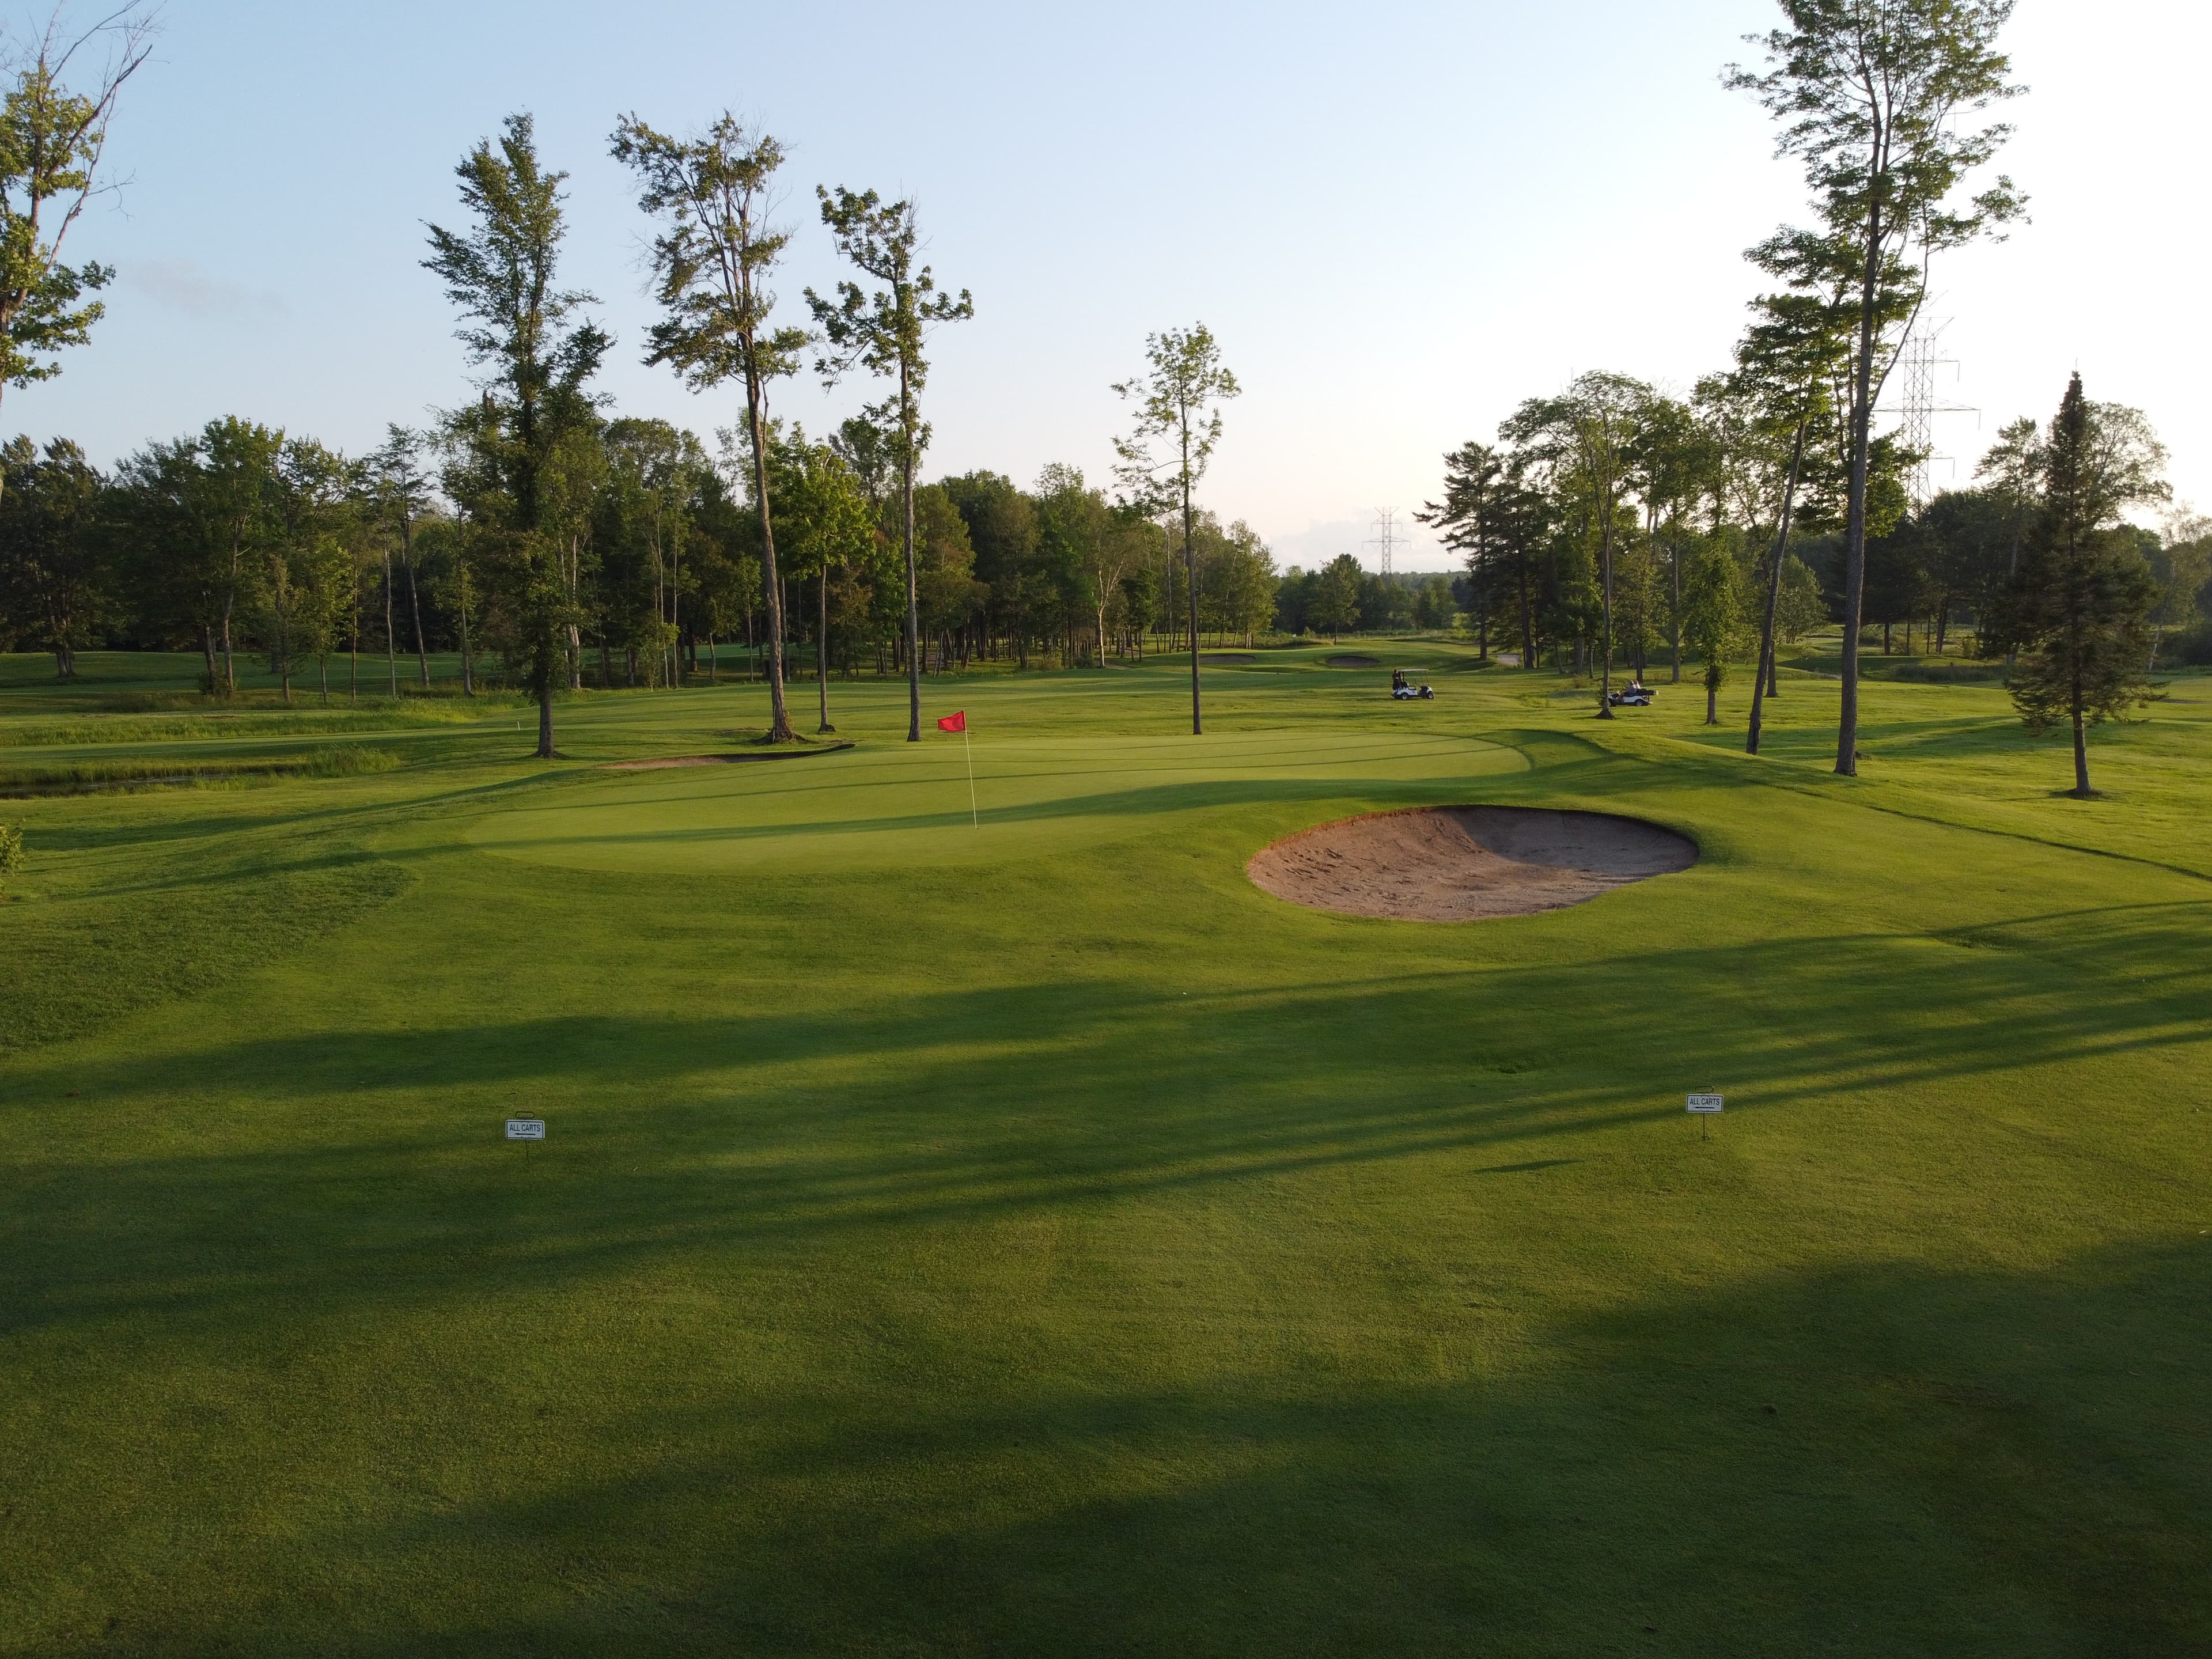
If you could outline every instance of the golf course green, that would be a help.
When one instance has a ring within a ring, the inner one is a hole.
[[[1832,775],[1836,690],[1814,655],[1784,676],[1764,757],[1740,753],[1748,684],[1731,684],[1716,729],[1688,680],[1609,723],[1564,678],[1480,665],[1463,645],[1358,642],[1383,668],[1334,670],[1318,645],[1207,668],[1206,737],[1188,736],[1188,661],[925,681],[925,716],[966,709],[971,732],[907,745],[902,682],[832,682],[840,751],[662,769],[611,769],[642,759],[760,752],[761,685],[573,696],[558,707],[561,763],[530,762],[534,714],[501,698],[217,707],[187,699],[198,659],[86,653],[73,691],[39,657],[0,658],[1,810],[27,848],[0,930],[0,1655],[464,1656],[1262,1654],[2135,1656],[2212,1652],[2212,683],[2181,675],[2140,721],[2094,735],[2099,800],[2075,800],[2066,736],[2026,734],[1997,684],[1867,683],[1860,779]],[[1341,916],[1269,896],[1244,865],[1275,839],[1364,811],[1470,803],[1570,808],[1647,819],[1695,842],[1696,864],[1549,913],[1443,924]],[[1433,703],[1391,703],[1395,665],[1436,684]],[[1704,1133],[1686,1093],[1726,1097]]]

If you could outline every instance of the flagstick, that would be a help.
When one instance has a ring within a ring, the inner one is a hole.
[[[980,827],[979,813],[976,807],[972,763],[972,750],[964,720],[963,721],[963,752],[966,756],[971,790],[971,827]]]

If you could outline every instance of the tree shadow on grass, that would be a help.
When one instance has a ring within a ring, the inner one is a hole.
[[[2203,1652],[2212,1643],[2203,1540],[2212,1531],[2212,1332],[2198,1315],[2212,1289],[2212,1250],[2197,1241],[2091,1250],[2043,1271],[1943,1272],[1905,1263],[1744,1273],[1705,1291],[1651,1290],[1618,1310],[1548,1319],[1501,1345],[1481,1309],[1437,1321],[1443,1364],[1404,1366],[1382,1345],[1313,1370],[1122,1364],[1085,1383],[1024,1369],[991,1328],[963,1362],[916,1347],[890,1376],[844,1364],[694,1371],[674,1393],[658,1388],[647,1319],[589,1334],[616,1369],[588,1397],[457,1401],[445,1435],[393,1440],[334,1504],[277,1443],[256,1448],[272,1491],[207,1490],[218,1526],[161,1574],[110,1570],[105,1538],[60,1582],[18,1583],[16,1652],[58,1655],[101,1627],[110,1650],[412,1656],[707,1654],[1343,1654],[2054,1656]],[[374,1394],[320,1401],[325,1413],[375,1419]],[[504,1418],[528,1416],[529,1456]]]
[[[1683,1087],[1722,1087],[1739,1115],[1887,1091],[1954,1112],[1960,1086],[2011,1073],[2200,1047],[2212,988],[2211,905],[2168,905],[2022,919],[1946,935],[1824,936],[1663,953],[1669,996],[1612,1005],[1581,1042],[1562,1039],[1561,1011],[1584,1006],[1591,983],[1637,981],[1646,953],[1165,996],[1146,982],[1103,977],[890,995],[865,1006],[741,1012],[722,1018],[591,1013],[410,1030],[274,1035],[82,1066],[33,1056],[12,1066],[21,1123],[70,1090],[152,1129],[176,1096],[249,1097],[258,1109],[216,1149],[153,1152],[54,1170],[16,1199],[13,1261],[0,1267],[0,1310],[12,1328],[95,1323],[138,1310],[217,1322],[276,1299],[309,1316],[353,1298],[422,1305],[473,1291],[491,1258],[542,1283],[751,1240],[788,1243],[915,1224],[970,1221],[1403,1160],[1522,1150],[1571,1159],[1577,1138],[1680,1112]],[[554,1139],[529,1154],[499,1141],[500,1119],[516,1112],[548,1117]]]

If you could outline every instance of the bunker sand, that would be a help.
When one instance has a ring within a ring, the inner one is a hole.
[[[1316,827],[1272,844],[1249,860],[1248,875],[1265,892],[1309,908],[1373,917],[1448,921],[1534,914],[1577,904],[1624,884],[1687,869],[1697,861],[1697,846],[1681,835],[1639,820],[1597,813],[1500,806],[1414,809],[1362,816]]]

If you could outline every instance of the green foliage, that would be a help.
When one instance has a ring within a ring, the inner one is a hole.
[[[883,399],[865,408],[862,419],[884,439],[900,472],[902,516],[900,527],[906,568],[906,642],[909,682],[908,742],[921,741],[921,564],[915,478],[930,431],[921,417],[919,400],[929,372],[924,349],[929,331],[944,323],[973,319],[973,299],[964,288],[957,296],[939,291],[931,266],[915,264],[921,234],[911,199],[886,203],[872,190],[856,193],[841,185],[835,193],[817,185],[819,212],[844,258],[879,286],[871,294],[849,279],[840,279],[834,302],[807,289],[805,297],[826,347],[816,367],[827,385],[856,368],[896,383]],[[951,597],[940,590],[940,605]]]
[[[1954,198],[1968,176],[1993,158],[2011,130],[1982,117],[2020,92],[1996,40],[2013,7],[2008,0],[1782,0],[1787,25],[1763,37],[1768,66],[1759,75],[1731,65],[1729,85],[1753,94],[1781,125],[1780,152],[1801,157],[1817,222],[1810,228],[1784,227],[1748,254],[1759,267],[1784,280],[1800,303],[1853,337],[1847,372],[1837,377],[1844,532],[1845,645],[1835,770],[1856,773],[1859,624],[1869,538],[1885,533],[1880,454],[1871,421],[1882,382],[1919,313],[1933,256],[1993,232],[2024,212],[2023,200],[2003,176],[1963,204]],[[1887,506],[1902,514],[1903,494]]]
[[[1994,634],[2026,659],[2008,681],[2013,701],[2027,728],[2039,732],[2065,719],[2074,732],[2076,794],[2090,793],[2084,731],[2148,700],[2151,616],[2161,596],[2135,537],[2115,523],[2123,506],[2166,493],[2156,474],[2163,453],[2132,411],[2111,411],[2086,399],[2079,374],[2073,375],[2045,445],[2042,509],[2018,579]]]
[[[784,690],[782,592],[774,522],[766,393],[771,381],[795,372],[806,337],[802,330],[769,326],[775,297],[765,286],[790,237],[766,222],[773,180],[785,157],[781,143],[725,112],[690,138],[678,139],[654,131],[633,113],[618,125],[611,143],[615,158],[630,166],[640,185],[640,207],[663,226],[653,245],[653,263],[663,319],[653,326],[648,362],[669,364],[696,391],[741,380],[747,398],[743,444],[757,526],[757,556],[769,635],[770,738],[781,743],[792,738]],[[732,572],[726,570],[716,591],[726,593]]]
[[[65,239],[95,190],[109,126],[123,86],[145,61],[150,51],[151,14],[132,6],[109,15],[73,41],[61,36],[59,10],[27,52],[18,55],[0,110],[0,380],[21,388],[59,374],[52,352],[85,343],[105,307],[86,296],[106,286],[115,272],[94,261],[72,267],[62,259]],[[107,60],[87,91],[71,91],[62,78],[76,64],[104,48]]]
[[[1314,629],[1334,635],[1359,625],[1361,590],[1364,574],[1354,556],[1340,553],[1319,572],[1308,606],[1305,623]]]
[[[447,416],[445,489],[477,529],[472,549],[490,586],[487,633],[522,665],[524,680],[540,705],[538,754],[553,756],[553,692],[575,670],[569,656],[570,630],[587,618],[581,602],[580,541],[598,458],[592,402],[586,389],[612,341],[580,312],[594,296],[557,286],[558,259],[565,230],[562,173],[542,168],[529,114],[508,116],[499,144],[482,139],[457,167],[462,203],[475,222],[465,234],[429,227],[432,256],[422,263],[446,283],[447,297],[464,319],[455,335],[487,374],[482,402]]]
[[[3,891],[7,882],[26,867],[27,860],[20,829],[0,823],[0,891]]]
[[[1453,626],[1458,611],[1449,580],[1440,574],[1426,578],[1416,592],[1413,610],[1413,623],[1418,628],[1432,630],[1447,629]]]
[[[1202,730],[1200,659],[1197,636],[1202,623],[1196,548],[1197,510],[1194,495],[1224,430],[1223,404],[1240,395],[1241,386],[1222,360],[1218,343],[1202,322],[1186,329],[1174,328],[1146,336],[1146,368],[1139,377],[1113,385],[1116,393],[1134,405],[1134,421],[1128,434],[1116,438],[1117,473],[1136,509],[1151,516],[1180,515],[1186,610],[1190,635],[1193,732]]]
[[[53,439],[41,451],[23,435],[0,450],[0,634],[53,653],[58,680],[70,680],[76,652],[97,642],[107,625],[125,612],[125,580],[118,539],[101,513],[106,482],[76,443]]]
[[[1784,642],[1793,645],[1829,622],[1828,602],[1816,574],[1806,562],[1791,554],[1784,558],[1781,588],[1777,602],[1776,635]]]
[[[1684,580],[1684,643],[1686,649],[1704,663],[1703,682],[1707,691],[1707,724],[1717,724],[1717,695],[1726,682],[1729,660],[1742,654],[1747,642],[1742,568],[1726,537],[1702,538],[1688,556]]]

